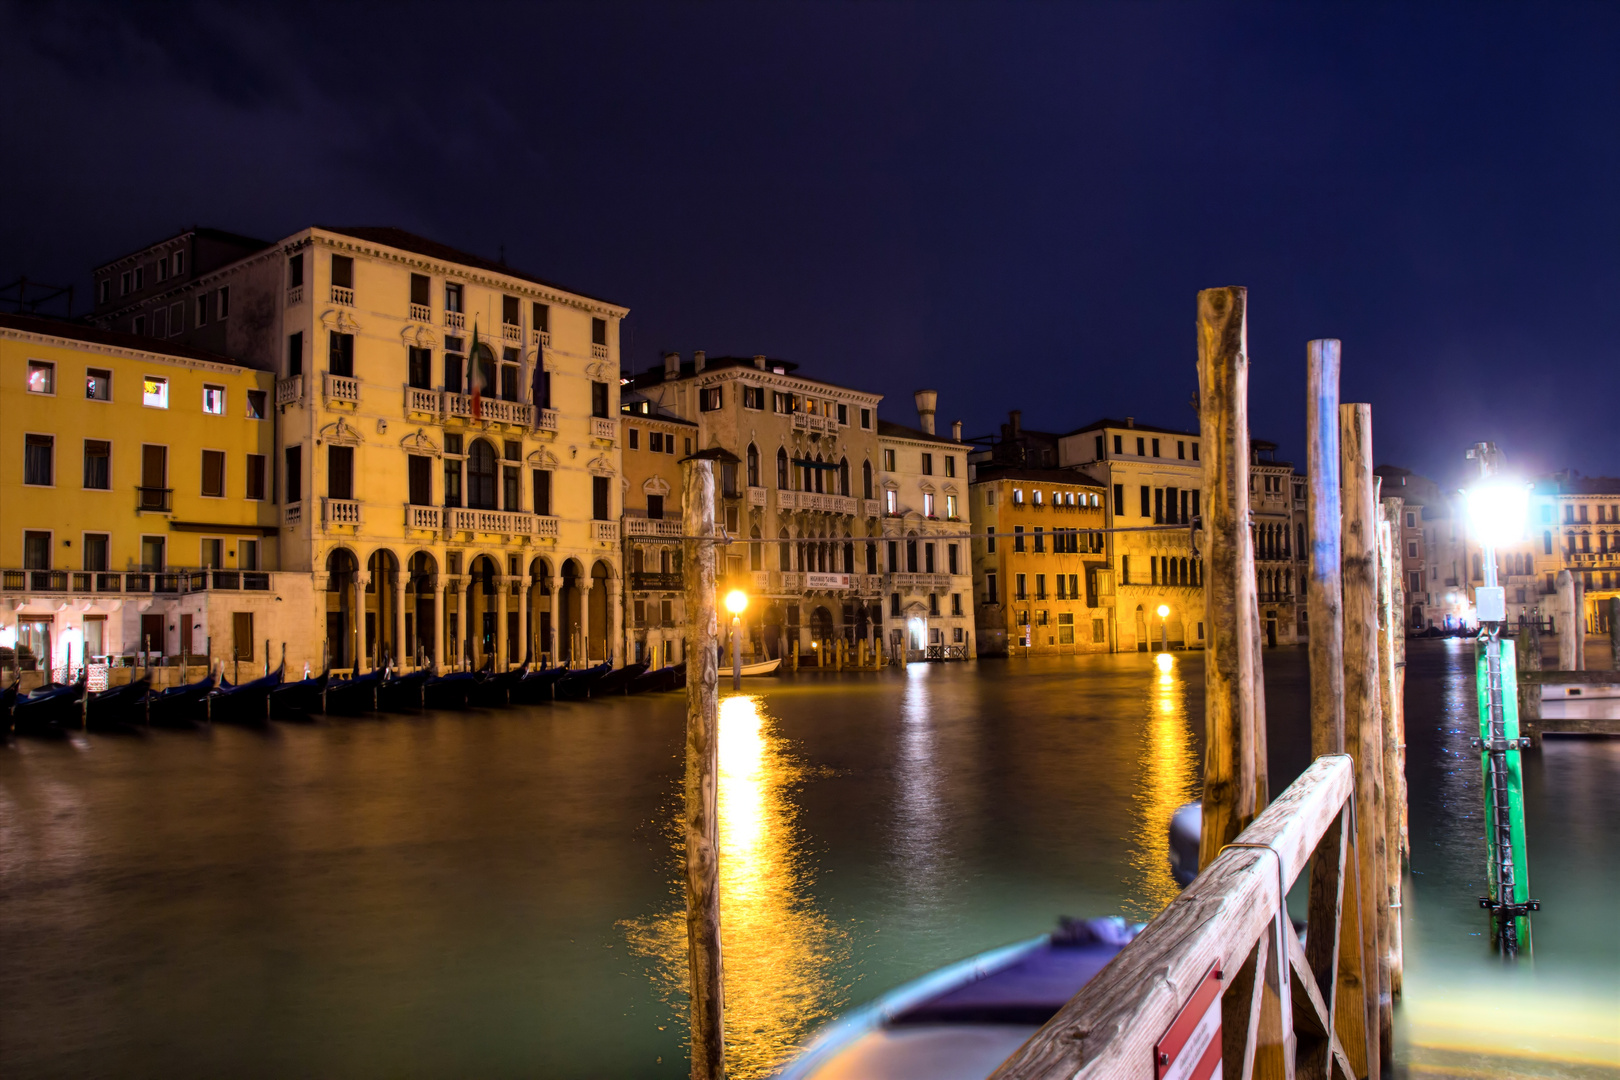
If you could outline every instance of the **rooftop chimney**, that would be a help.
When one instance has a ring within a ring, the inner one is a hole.
[[[755,367],[760,370],[766,370],[766,356],[762,354],[756,354],[753,359]]]
[[[1021,434],[1021,410],[1011,410],[1009,414],[1011,426],[1012,434],[1016,437]]]
[[[919,416],[920,426],[923,431],[931,435],[935,433],[935,419],[937,396],[937,392],[932,390],[919,390],[914,393],[914,398]]]
[[[706,353],[702,350],[696,350],[694,353],[694,374],[701,373],[704,371],[706,364]]]
[[[680,355],[676,352],[665,353],[663,360],[664,366],[664,381],[673,381],[679,379],[680,369]]]
[[[1134,417],[1128,416],[1126,418],[1126,428],[1134,428]]]
[[[954,441],[960,443],[962,440],[962,432],[963,422],[959,420],[952,422],[952,437]]]

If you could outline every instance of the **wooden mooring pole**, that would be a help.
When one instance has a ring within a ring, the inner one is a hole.
[[[1396,598],[1400,574],[1394,569],[1397,559],[1401,498],[1381,499],[1382,519],[1378,524],[1378,594],[1379,611],[1378,636],[1380,709],[1382,726],[1383,773],[1385,781],[1385,857],[1384,866],[1387,900],[1387,945],[1391,998],[1400,996],[1403,967],[1403,949],[1400,916],[1402,905],[1401,840],[1399,807],[1402,802],[1403,774],[1399,712],[1401,702],[1394,642],[1403,637]]]
[[[1376,524],[1370,404],[1340,404],[1341,473],[1343,506],[1342,555],[1344,593],[1344,687],[1346,748],[1356,762],[1357,856],[1361,891],[1362,959],[1369,1049],[1368,1077],[1379,1080],[1379,1063],[1390,1060],[1392,1016],[1387,943],[1388,906],[1384,869],[1383,725],[1379,697]]]
[[[723,993],[717,822],[718,724],[717,609],[715,590],[715,505],[713,460],[689,457],[683,460],[683,569],[686,610],[687,720],[685,753],[684,824],[689,980],[690,1059],[692,1080],[719,1080],[724,1076]]]
[[[1258,621],[1249,524],[1249,447],[1247,413],[1246,288],[1228,287],[1200,291],[1197,321],[1201,440],[1204,447],[1204,514],[1209,556],[1206,583],[1206,605],[1209,624],[1205,659],[1206,746],[1199,867],[1207,866],[1259,814],[1266,789],[1266,761],[1257,748],[1255,703],[1259,688],[1256,666]]]

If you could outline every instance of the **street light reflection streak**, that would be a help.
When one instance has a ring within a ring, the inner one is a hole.
[[[834,974],[848,962],[849,938],[816,905],[810,893],[814,875],[796,826],[792,790],[805,777],[803,767],[789,755],[759,697],[733,694],[720,703],[718,753],[718,800],[722,942],[725,1002],[726,1070],[731,1077],[764,1077],[791,1054],[809,1034],[845,1004]],[[677,909],[647,919],[621,922],[633,952],[650,959],[653,978],[664,1000],[684,1025],[687,987],[686,938],[681,881],[674,881]]]
[[[1181,891],[1170,873],[1168,861],[1168,827],[1177,808],[1197,797],[1197,765],[1186,706],[1186,686],[1170,653],[1158,654],[1147,698],[1147,713],[1141,745],[1138,788],[1135,795],[1136,817],[1130,863],[1133,873],[1126,899],[1127,917],[1145,920],[1154,917]]]

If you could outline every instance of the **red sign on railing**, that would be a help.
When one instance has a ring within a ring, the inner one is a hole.
[[[1154,1048],[1156,1080],[1218,1080],[1222,1074],[1221,1008],[1222,975],[1217,964],[1212,966]]]

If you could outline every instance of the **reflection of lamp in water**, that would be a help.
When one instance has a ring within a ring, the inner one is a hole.
[[[725,601],[726,609],[733,614],[732,627],[732,641],[734,690],[740,690],[741,667],[740,638],[742,612],[747,608],[748,596],[741,590],[732,590],[726,596]]]
[[[1161,621],[1161,653],[1168,654],[1167,637],[1167,618],[1170,613],[1170,609],[1168,605],[1164,604],[1160,604],[1157,609],[1157,614]]]
[[[1162,672],[1168,673],[1171,669],[1173,665],[1173,657],[1167,652],[1162,652],[1156,656],[1155,661],[1158,668]]]

